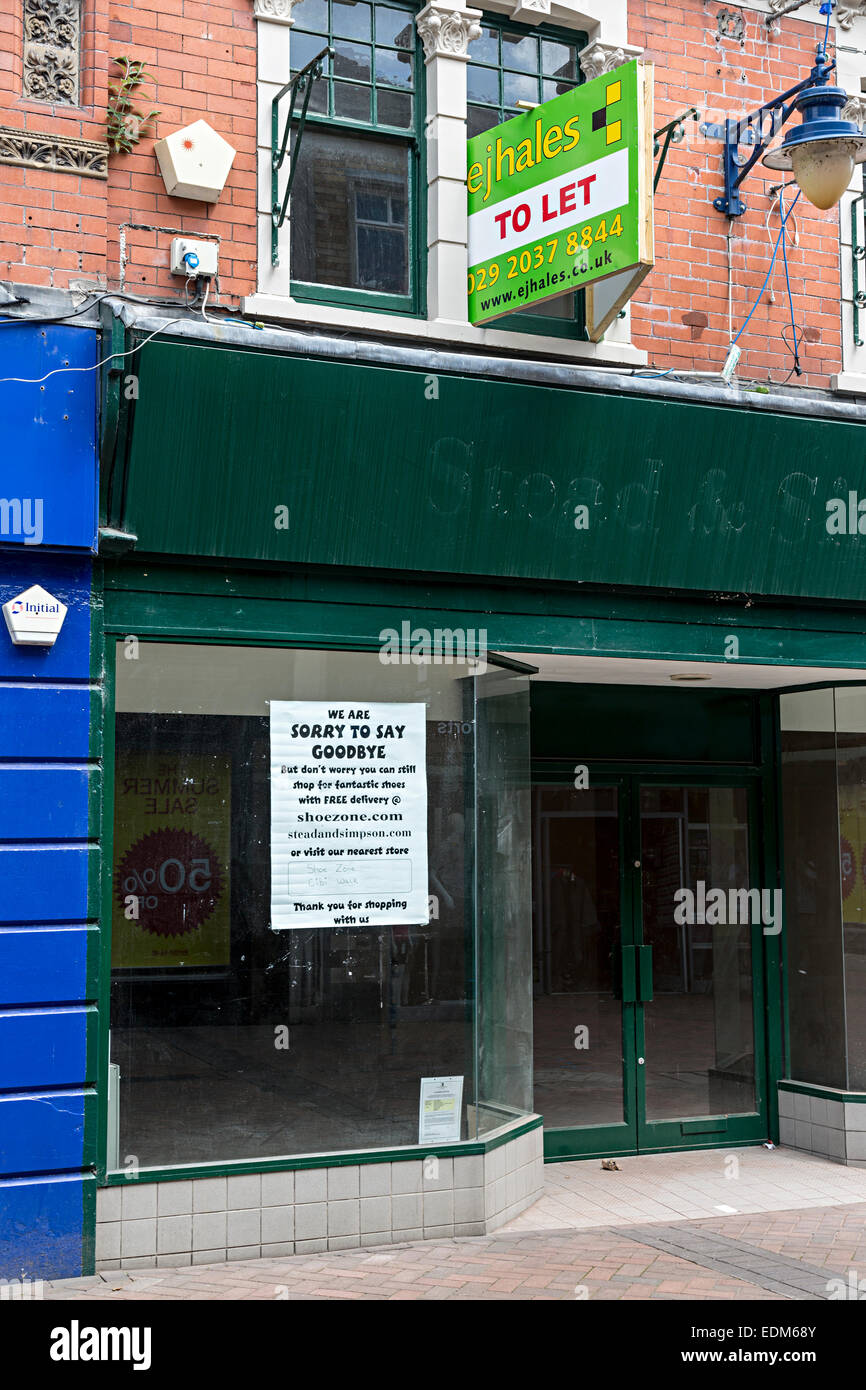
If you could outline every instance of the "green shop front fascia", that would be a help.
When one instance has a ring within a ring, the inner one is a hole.
[[[857,489],[856,473],[840,479],[839,459],[856,459],[855,412],[821,402],[822,417],[806,414],[793,397],[763,397],[745,404],[715,390],[695,391],[601,373],[221,326],[214,334],[186,325],[143,345],[136,357],[137,392],[127,401],[118,375],[105,377],[102,481],[106,670],[114,664],[110,645],[132,634],[142,642],[376,652],[383,630],[414,627],[484,631],[489,652],[531,657],[539,653],[627,662],[679,661],[813,669],[816,684],[827,670],[860,673],[866,666],[866,622],[859,538],[827,531],[828,503]],[[733,717],[731,689],[694,699],[695,729],[686,731],[663,693],[632,686],[642,717],[604,723],[604,704],[623,697],[620,686],[609,695],[590,681],[581,705],[571,684],[530,688],[535,782],[555,782],[581,756],[620,789],[626,807],[622,835],[632,835],[638,782],[740,784],[751,801],[752,858],[763,883],[779,884],[778,697],[750,691]],[[786,1074],[782,937],[755,932],[754,949],[761,966],[754,993],[757,1111],[746,1123],[654,1126],[641,1116],[639,1092],[621,1133],[555,1127],[546,1138],[548,1157],[759,1141],[777,1134],[776,1085]],[[647,998],[638,927],[627,924],[623,1003],[638,1017]],[[156,327],[144,318],[126,327],[112,320],[113,348],[127,351]],[[593,747],[575,735],[582,709],[595,731]],[[634,1074],[641,1035],[633,1030],[624,1063]],[[265,1164],[251,1155],[234,1160],[257,1172]]]

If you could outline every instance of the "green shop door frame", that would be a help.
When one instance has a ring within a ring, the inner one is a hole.
[[[767,1066],[779,1048],[768,1045],[782,1033],[778,995],[767,988],[767,973],[778,967],[778,954],[765,948],[779,937],[765,937],[760,922],[751,924],[752,998],[755,1110],[743,1113],[694,1115],[654,1121],[647,1118],[646,1081],[651,1059],[647,1054],[647,1012],[653,1002],[652,951],[645,939],[642,905],[641,790],[645,788],[742,788],[747,792],[749,872],[750,888],[776,886],[776,856],[765,840],[766,819],[762,806],[762,771],[707,766],[602,764],[588,760],[589,785],[596,789],[616,788],[619,814],[620,944],[619,959],[622,1014],[623,1116],[621,1122],[544,1129],[544,1152],[547,1162],[578,1158],[758,1144],[766,1140],[776,1123]],[[533,766],[533,785],[573,785],[574,762]]]

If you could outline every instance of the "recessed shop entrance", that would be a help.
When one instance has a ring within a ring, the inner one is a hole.
[[[541,657],[530,685],[532,762],[534,1107],[544,1118],[545,1156],[552,1159],[761,1142],[776,1133],[773,1097],[784,1066],[784,1019],[780,983],[782,908],[774,697],[767,688],[785,679],[781,671],[732,672],[715,666],[685,670],[663,664]]]
[[[772,892],[761,893],[756,840],[757,800],[753,777],[704,768],[675,773],[571,768],[546,771],[534,785],[534,998],[535,1108],[544,1116],[547,1157],[636,1152],[761,1140],[768,1131],[762,1103],[764,1066],[763,933],[774,930],[781,900]]]

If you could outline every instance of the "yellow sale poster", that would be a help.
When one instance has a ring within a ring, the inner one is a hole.
[[[231,772],[229,759],[223,755],[163,754],[118,751],[115,778],[115,821],[112,965],[114,969],[146,968],[155,969],[228,965],[230,957],[230,836]]]

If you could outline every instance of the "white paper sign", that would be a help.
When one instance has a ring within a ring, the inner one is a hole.
[[[461,1108],[463,1084],[463,1076],[421,1078],[419,1121],[419,1144],[459,1142],[461,1135]]]
[[[272,929],[419,924],[429,921],[428,902],[426,749],[426,706],[422,703],[272,701],[270,705],[271,767],[271,923]]]

